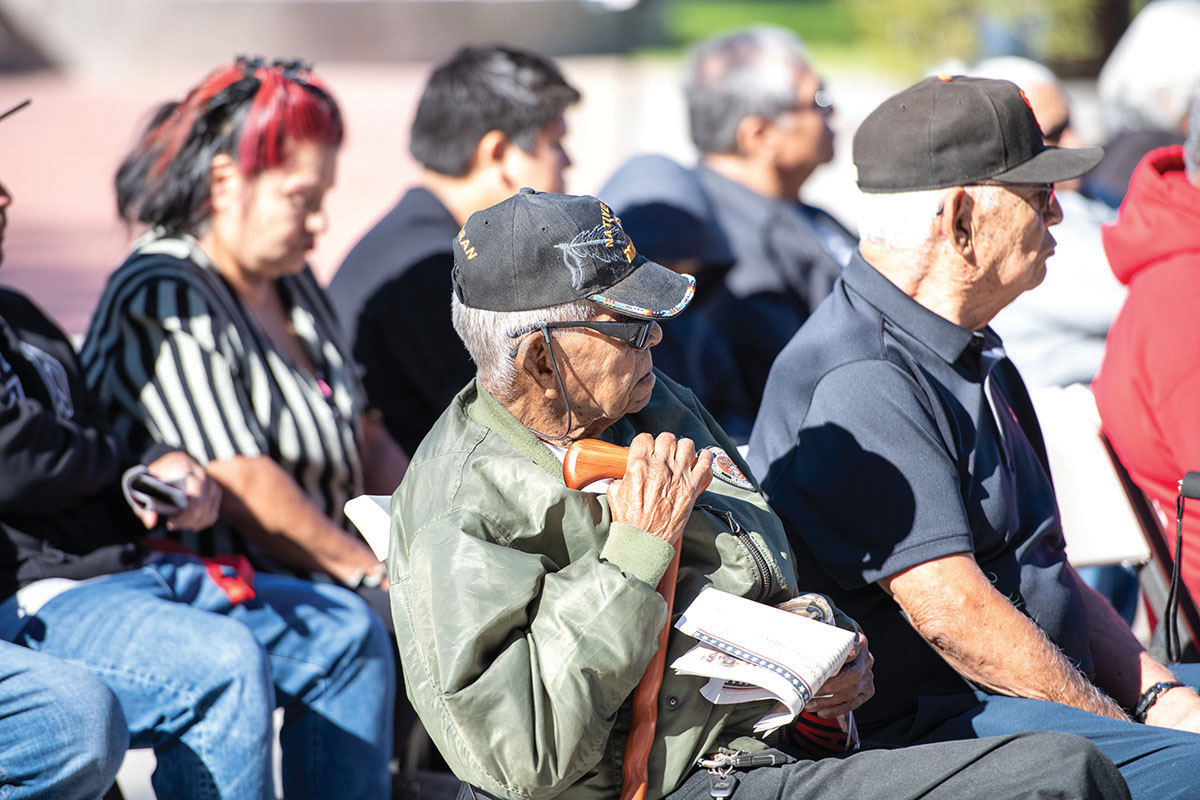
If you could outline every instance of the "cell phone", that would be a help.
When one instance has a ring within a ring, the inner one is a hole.
[[[149,510],[167,516],[179,513],[185,509],[188,503],[186,493],[183,488],[175,483],[164,481],[148,473],[144,467],[134,467],[126,472],[122,482],[125,495],[128,503],[138,509]]]

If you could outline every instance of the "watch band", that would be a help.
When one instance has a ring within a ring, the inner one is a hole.
[[[1139,698],[1132,714],[1133,720],[1144,724],[1146,715],[1162,694],[1171,689],[1186,686],[1182,683],[1177,681],[1160,681],[1145,690]]]

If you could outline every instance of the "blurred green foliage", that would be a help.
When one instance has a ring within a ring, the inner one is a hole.
[[[1098,32],[1098,15],[1111,5],[1103,0],[893,0],[843,0],[869,47],[883,50],[902,60],[931,60],[954,59],[969,62],[984,56],[1014,52],[1053,63],[1086,62],[1104,57],[1104,45]]]
[[[860,37],[852,6],[843,0],[665,0],[663,17],[666,31],[673,42],[688,46],[716,33],[755,24],[770,24],[793,30],[811,44],[831,42],[850,42]]]
[[[1106,55],[1103,31],[1115,21],[1121,29],[1131,7],[1139,8],[1143,0],[886,0],[659,0],[664,29],[673,44],[686,47],[713,34],[755,24],[774,24],[797,32],[809,45],[820,64],[836,63],[917,75],[951,58],[967,63],[989,55],[1017,52],[1058,66],[1097,63]]]

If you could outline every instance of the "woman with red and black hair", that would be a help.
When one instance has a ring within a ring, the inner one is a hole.
[[[345,501],[365,491],[390,494],[402,476],[408,459],[365,406],[359,376],[329,305],[306,264],[306,256],[327,225],[322,203],[333,182],[344,126],[336,103],[318,78],[302,64],[243,59],[214,72],[182,100],[161,107],[116,174],[118,210],[125,222],[150,228],[108,283],[92,320],[82,353],[90,389],[132,447],[154,440],[184,449],[204,465],[226,491],[219,523],[209,530],[181,536],[183,544],[203,555],[245,553],[258,569],[312,577],[327,575],[386,609],[386,568],[351,529],[342,512]]]
[[[276,797],[272,771],[273,709],[282,706],[284,722],[279,736],[285,797],[347,800],[388,797],[395,686],[394,647],[379,616],[350,590],[286,575],[254,574],[243,557],[204,560],[170,545],[142,546],[147,527],[205,527],[231,506],[208,478],[215,477],[251,512],[260,499],[212,454],[228,452],[213,434],[225,420],[225,438],[272,453],[272,440],[232,414],[231,397],[269,404],[272,362],[285,362],[313,383],[330,386],[330,417],[348,392],[338,376],[344,368],[336,345],[320,338],[331,322],[311,281],[300,274],[342,129],[331,99],[288,68],[241,63],[217,72],[182,102],[164,108],[121,171],[121,203],[133,219],[160,220],[112,280],[92,334],[93,353],[115,356],[111,362],[91,361],[93,384],[124,428],[119,434],[101,420],[70,342],[31,303],[8,292],[0,306],[0,363],[12,367],[0,381],[0,526],[1,639],[63,660],[101,678],[117,707],[96,692],[80,714],[114,719],[103,764],[64,764],[89,786],[112,777],[104,768],[128,746],[155,748],[156,766],[152,779],[157,797],[265,800]],[[288,310],[278,329],[298,348],[317,346],[315,354],[276,350],[266,329],[272,310]],[[25,736],[35,757],[55,741],[32,727]],[[281,442],[296,404],[276,411]],[[263,304],[262,286],[274,286],[276,305]],[[120,446],[121,437],[143,441],[135,452]],[[189,450],[212,469],[207,471],[179,450]]]

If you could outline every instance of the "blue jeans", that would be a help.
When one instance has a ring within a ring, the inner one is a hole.
[[[390,640],[381,622],[357,596],[339,587],[263,573],[255,577],[255,599],[234,606],[196,558],[165,555],[141,568],[86,582],[52,599],[32,617],[15,640],[20,644],[80,665],[101,678],[115,694],[126,717],[133,747],[153,747],[158,763],[152,779],[157,796],[176,798],[273,798],[270,763],[273,707],[285,708],[281,737],[284,791],[287,798],[376,798],[388,796],[395,680]]]
[[[1126,781],[1134,799],[1159,800],[1196,798],[1200,792],[1200,735],[1111,719],[1057,703],[976,692],[974,703],[969,695],[920,698],[916,716],[890,726],[868,738],[867,745],[899,745],[986,737],[1027,730],[1046,730],[1080,735],[1092,741],[1117,767]],[[1200,686],[1200,663],[1171,666],[1180,681],[1192,687]]]
[[[123,714],[112,692],[96,677],[85,670],[43,654],[0,641],[0,800],[17,800],[21,798],[52,797],[67,800],[95,800],[111,786],[130,739]]]

